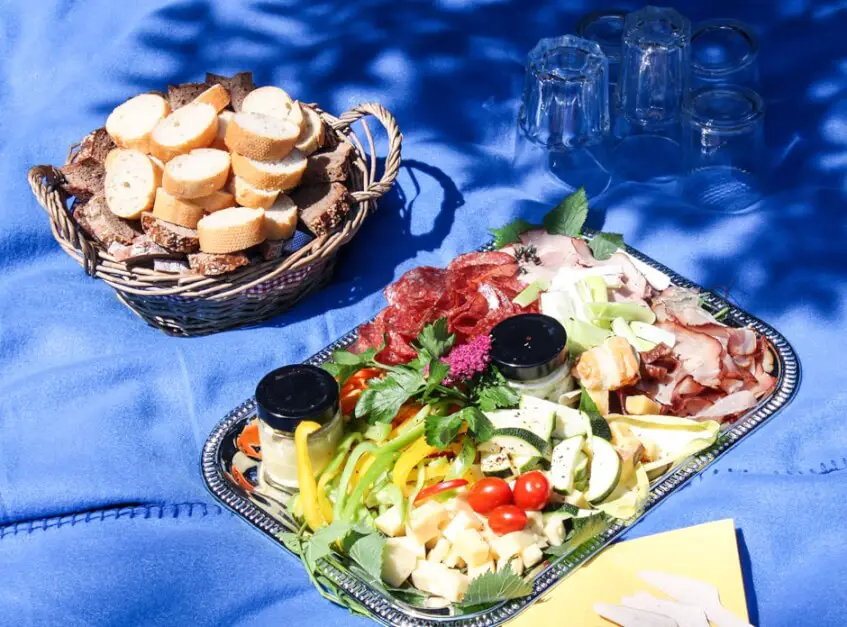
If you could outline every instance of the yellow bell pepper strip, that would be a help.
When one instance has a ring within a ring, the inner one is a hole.
[[[410,494],[408,500],[407,509],[410,513],[417,496],[423,488],[425,483],[425,468],[423,465],[418,468],[416,483]]]
[[[426,465],[426,477],[427,481],[435,479],[439,480],[445,478],[450,469],[450,465],[445,457],[438,457]]]
[[[314,531],[325,524],[319,508],[317,497],[317,487],[308,448],[308,436],[322,428],[320,424],[312,421],[304,421],[298,424],[294,434],[297,468],[298,482],[304,517],[310,528]]]
[[[451,479],[463,477],[475,461],[477,451],[472,438],[468,437],[464,437],[462,442],[461,449],[454,460],[450,470],[446,477],[447,479]]]
[[[439,450],[436,447],[429,445],[426,441],[425,437],[421,436],[418,440],[402,453],[394,467],[392,474],[392,482],[408,496],[410,492],[407,486],[409,476],[414,468],[422,461]]]
[[[333,507],[331,502],[327,496],[326,491],[327,485],[333,480],[339,471],[337,468],[334,472],[328,473],[324,473],[319,480],[317,486],[317,497],[321,513],[327,524],[331,524],[334,518],[333,513]]]
[[[361,480],[346,501],[342,515],[339,519],[348,523],[352,523],[358,508],[363,501],[365,492],[377,479],[380,475],[384,472],[394,463],[395,455],[394,451],[390,451],[379,455],[364,474]]]
[[[371,453],[365,453],[360,459],[351,478],[350,485],[350,490],[354,489],[361,477],[374,461],[374,455]]]
[[[369,440],[358,444],[352,451],[346,462],[336,493],[336,497],[335,504],[333,509],[334,519],[338,520],[342,513],[347,495],[347,491],[353,474],[361,457],[367,453],[371,453],[377,449],[377,445]]]

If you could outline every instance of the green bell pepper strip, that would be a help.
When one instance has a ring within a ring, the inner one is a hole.
[[[362,476],[347,500],[344,506],[340,519],[345,522],[352,523],[358,507],[363,500],[365,491],[376,481],[378,477],[388,469],[395,460],[395,456],[394,451],[380,453]]]
[[[418,468],[418,473],[415,486],[408,500],[407,511],[410,512],[414,505],[414,502],[425,483],[426,479],[426,470],[425,465],[421,464]]]
[[[323,475],[335,473],[344,461],[352,445],[362,441],[363,437],[361,433],[351,433],[338,445],[335,456],[316,478],[320,479]]]
[[[450,470],[445,478],[447,480],[461,478],[474,462],[476,455],[476,448],[473,442],[472,438],[466,436],[463,441],[462,447],[459,454],[454,460]]]
[[[362,456],[367,453],[372,453],[376,451],[378,447],[374,442],[366,441],[360,443],[353,449],[348,458],[341,477],[336,493],[336,497],[333,509],[333,520],[339,520],[343,511],[344,506],[346,499],[346,492],[351,478],[355,470],[357,463]]]

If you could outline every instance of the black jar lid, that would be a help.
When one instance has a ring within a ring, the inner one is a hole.
[[[299,422],[307,419],[323,425],[331,421],[339,409],[339,386],[335,379],[323,369],[309,365],[299,364],[281,367],[265,375],[257,386],[255,395],[258,415],[260,419],[274,429],[286,432],[294,432]]]
[[[542,378],[550,374],[565,363],[567,357],[566,348],[567,334],[562,324],[552,317],[541,314],[521,314],[502,321],[491,331],[492,345],[490,355],[493,363],[507,379],[519,381],[528,381]]]

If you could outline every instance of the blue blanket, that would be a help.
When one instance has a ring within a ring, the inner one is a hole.
[[[567,191],[556,180],[514,162],[516,100],[521,88],[524,56],[538,38],[571,31],[580,13],[602,7],[596,2],[501,2],[490,0],[311,2],[156,0],[144,2],[19,0],[0,6],[0,153],[2,157],[0,227],[0,625],[349,624],[361,622],[317,596],[295,559],[216,504],[203,487],[198,463],[202,442],[220,417],[251,394],[260,376],[275,366],[304,359],[382,308],[381,288],[416,264],[440,265],[488,240],[487,229],[519,216],[536,220]],[[844,356],[847,352],[847,219],[847,45],[845,11],[837,2],[742,3],[722,1],[678,5],[693,19],[730,15],[752,23],[762,39],[761,65],[773,188],[759,208],[735,217],[704,212],[657,188],[617,183],[593,203],[592,225],[626,234],[627,242],[709,288],[727,290],[738,304],[775,325],[795,345],[804,366],[804,385],[792,406],[630,531],[631,537],[732,516],[738,525],[752,620],[762,625],[847,625],[847,549],[843,527],[847,481]],[[362,101],[378,100],[395,113],[405,134],[404,165],[397,186],[343,254],[334,283],[293,310],[260,326],[197,339],[175,339],[145,325],[60,250],[25,181],[31,164],[62,163],[68,146],[102,123],[109,110],[131,94],[201,77],[206,70],[227,73],[252,68],[259,84],[280,84],[301,99],[339,113]]]

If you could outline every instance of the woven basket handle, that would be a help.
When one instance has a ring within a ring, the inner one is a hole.
[[[396,121],[393,115],[378,103],[363,103],[343,114],[332,125],[335,130],[342,131],[346,130],[355,122],[369,115],[375,117],[383,126],[388,136],[388,153],[385,160],[384,171],[381,179],[372,181],[365,190],[352,193],[353,198],[358,202],[377,199],[384,195],[391,187],[398,173],[400,164],[402,140],[403,138]],[[372,142],[369,132],[365,130],[373,150]]]

